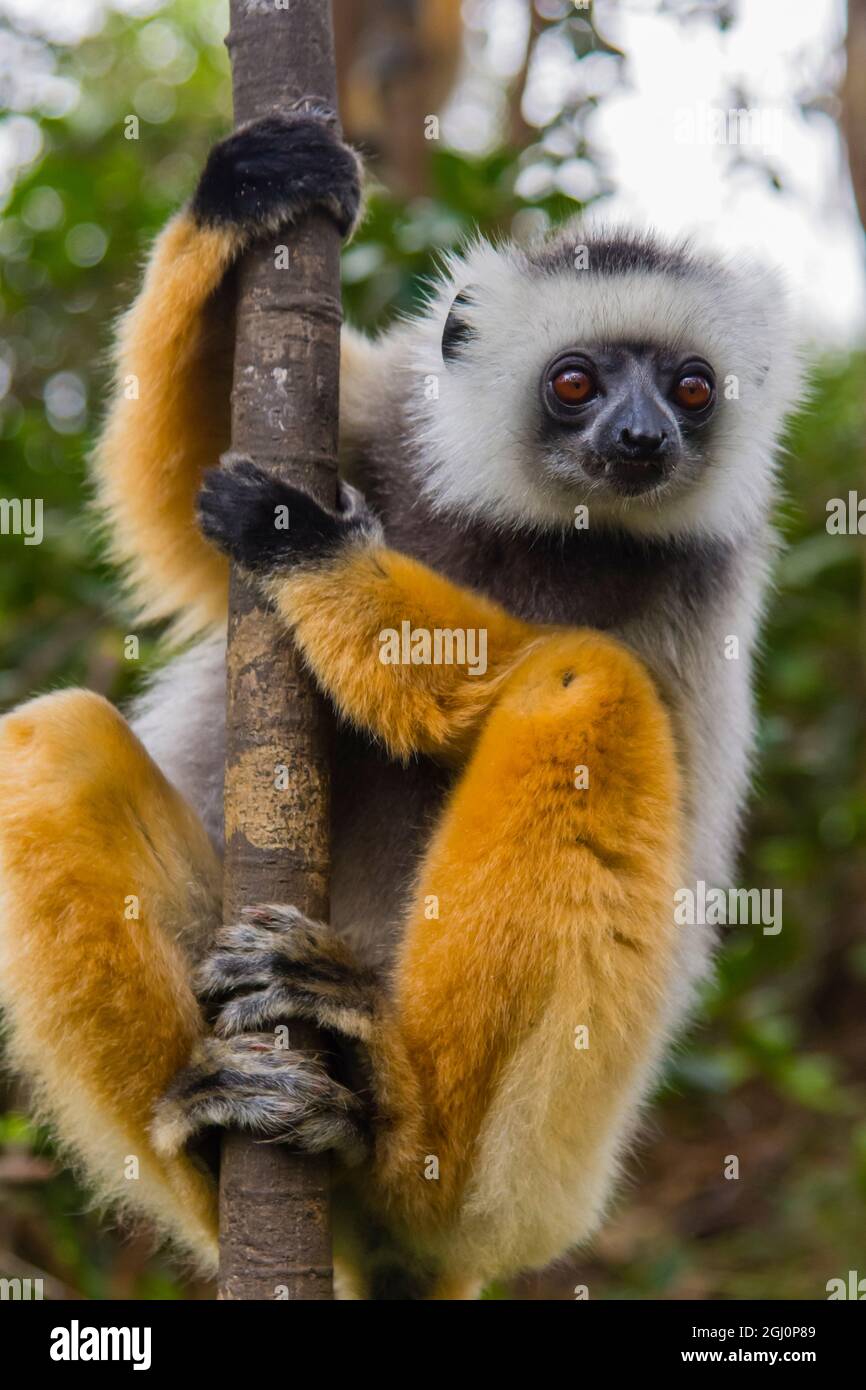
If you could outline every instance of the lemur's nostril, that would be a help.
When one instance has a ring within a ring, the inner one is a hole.
[[[626,427],[620,433],[620,443],[627,449],[636,453],[649,454],[656,452],[662,447],[667,438],[666,432],[662,431],[653,433],[633,431]]]

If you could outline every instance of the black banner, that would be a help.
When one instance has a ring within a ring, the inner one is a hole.
[[[576,1377],[587,1369],[665,1371],[674,1367],[698,1369],[706,1365],[783,1367],[801,1365],[827,1371],[855,1366],[864,1331],[864,1318],[843,1299],[824,1302],[577,1302],[542,1315],[537,1302],[515,1320],[499,1323],[502,1310],[490,1305],[456,1313],[458,1325],[442,1310],[421,1316],[421,1335],[433,1333],[430,1341],[415,1345],[422,1362],[412,1371],[404,1362],[401,1376],[428,1378],[438,1359],[451,1375],[465,1361],[467,1345],[488,1361],[490,1370],[512,1356],[561,1357]],[[374,1355],[370,1337],[395,1336],[397,1344],[386,1353],[390,1376],[401,1363],[399,1348],[413,1334],[404,1310],[397,1319],[328,1304],[132,1302],[105,1303],[4,1301],[0,1303],[0,1333],[7,1356],[41,1377],[94,1376],[102,1368],[140,1374],[287,1374],[297,1370],[299,1358],[319,1357],[321,1373],[331,1378],[344,1355],[356,1373],[367,1358],[371,1376],[383,1354],[381,1344]],[[345,1315],[355,1336],[348,1342],[341,1337]]]

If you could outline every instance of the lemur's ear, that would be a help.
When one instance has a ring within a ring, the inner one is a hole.
[[[459,360],[463,347],[476,335],[462,311],[468,306],[474,303],[473,286],[462,290],[455,298],[452,304],[444,326],[441,343],[442,357],[446,364]]]

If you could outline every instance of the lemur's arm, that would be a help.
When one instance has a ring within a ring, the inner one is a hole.
[[[396,758],[419,752],[452,760],[464,754],[503,682],[541,633],[470,590],[458,587],[418,562],[383,546],[381,532],[357,492],[343,485],[344,512],[328,514],[307,496],[247,462],[207,474],[198,505],[203,534],[257,578],[289,626],[319,682],[345,717],[380,737]],[[422,660],[408,663],[413,647]]]
[[[241,129],[212,150],[192,201],[164,228],[153,249],[138,298],[120,323],[116,348],[113,398],[93,463],[97,497],[114,559],[126,570],[142,619],[174,618],[181,635],[225,621],[228,567],[224,558],[203,541],[195,523],[194,504],[204,470],[214,464],[228,444],[233,340],[233,289],[230,271],[245,246],[255,239],[271,235],[312,208],[326,208],[344,233],[350,232],[358,216],[361,189],[358,159],[321,120],[309,114],[266,118]],[[365,382],[377,359],[376,347],[354,332],[343,330],[341,423],[347,440],[364,411]]]

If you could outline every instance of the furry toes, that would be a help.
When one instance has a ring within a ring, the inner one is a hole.
[[[231,1128],[309,1152],[336,1150],[348,1164],[361,1162],[370,1149],[365,1106],[353,1093],[331,1078],[317,1057],[276,1046],[273,1036],[252,1034],[228,1039],[206,1038],[196,1045],[188,1065],[179,1073],[155,1109],[151,1131],[155,1149],[168,1157],[201,1140],[208,1130]]]
[[[198,512],[199,525],[207,539],[248,571],[263,576],[295,566],[319,562],[337,553],[343,543],[375,532],[377,526],[360,493],[341,483],[339,512],[328,512],[304,492],[268,474],[247,459],[239,458],[232,465],[207,472],[199,495]]]
[[[224,927],[217,933],[214,949],[197,971],[196,986],[200,1000],[214,1019],[215,1032],[223,1037],[272,1028],[293,1018],[311,1020],[323,1029],[361,1043],[369,1039],[378,1005],[378,988],[374,974],[358,965],[348,947],[328,928],[310,920],[293,907],[263,906],[246,909],[239,924]]]
[[[250,234],[273,231],[313,210],[322,210],[332,216],[343,236],[350,235],[358,220],[361,203],[361,167],[358,158],[320,114],[296,113],[269,116],[246,124],[211,150],[191,205],[193,214],[200,226],[233,225]]]

